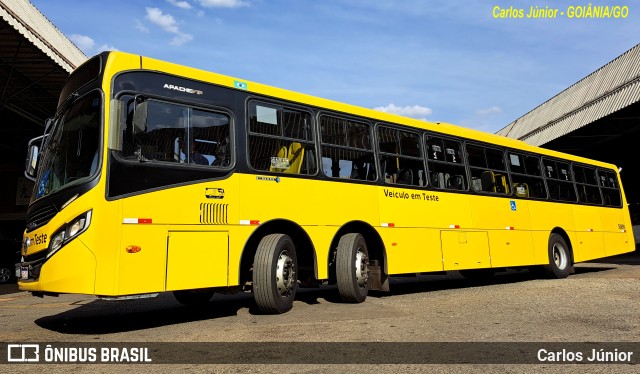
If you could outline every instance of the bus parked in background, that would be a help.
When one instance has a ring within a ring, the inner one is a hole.
[[[394,274],[457,271],[470,278],[508,267],[534,267],[552,279],[568,277],[574,263],[632,251],[634,246],[630,217],[616,166],[531,146],[522,142],[446,124],[420,121],[347,105],[132,54],[109,52],[93,57],[72,73],[64,86],[56,115],[49,121],[44,136],[31,142],[26,174],[37,182],[28,211],[18,286],[38,296],[71,293],[91,294],[110,299],[141,298],[171,291],[185,305],[205,304],[216,291],[253,291],[257,308],[266,313],[283,313],[291,308],[298,287],[312,287],[322,283],[336,284],[343,301],[364,302],[369,290],[389,290],[388,278]]]

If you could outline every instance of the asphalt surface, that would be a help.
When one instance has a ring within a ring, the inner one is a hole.
[[[576,265],[576,273],[563,281],[537,279],[527,271],[512,271],[498,274],[491,281],[475,282],[464,279],[456,271],[446,275],[427,275],[410,278],[393,278],[390,293],[371,296],[362,304],[345,304],[337,301],[337,290],[332,287],[300,291],[291,311],[282,315],[261,315],[256,312],[250,294],[216,295],[207,306],[196,310],[179,305],[170,294],[161,294],[157,298],[126,301],[106,301],[83,295],[37,298],[17,290],[15,285],[0,285],[0,341],[7,343],[53,342],[66,343],[135,343],[141,346],[157,342],[262,342],[279,343],[320,342],[329,343],[350,342],[354,345],[381,342],[482,342],[469,345],[470,349],[478,349],[492,342],[508,342],[517,348],[527,342],[553,342],[561,345],[570,342],[594,342],[631,343],[637,358],[640,354],[640,257],[637,253]],[[283,373],[306,372],[436,372],[638,372],[638,365],[620,364],[595,365],[517,364],[452,365],[388,364],[371,359],[371,363],[344,365],[326,364],[316,361],[302,364],[254,365],[248,359],[225,365],[187,363],[170,365],[30,365],[20,364],[4,365],[11,372],[24,372],[42,369],[48,372],[106,372],[121,371],[152,372],[174,370],[194,372],[273,372]],[[280,343],[278,357],[301,353]],[[417,344],[406,349],[434,348]],[[331,347],[325,344],[317,349]]]

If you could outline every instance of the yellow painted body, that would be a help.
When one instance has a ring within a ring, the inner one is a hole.
[[[330,247],[339,229],[351,221],[361,221],[373,227],[381,237],[386,254],[388,274],[396,274],[494,267],[522,266],[548,263],[548,242],[551,231],[558,228],[567,232],[576,262],[633,251],[634,243],[626,200],[622,190],[622,208],[607,208],[503,197],[495,197],[358,183],[300,178],[283,173],[278,176],[235,173],[225,180],[198,183],[159,190],[111,201],[105,200],[107,163],[103,160],[100,178],[95,188],[79,197],[61,211],[47,224],[24,236],[32,238],[45,234],[49,237],[61,226],[81,213],[92,210],[92,220],[88,229],[50,258],[43,266],[39,280],[18,282],[21,290],[115,296],[212,287],[229,287],[239,285],[241,257],[247,241],[259,226],[248,222],[264,224],[275,219],[285,219],[300,226],[313,243],[317,280],[329,278]],[[529,146],[521,142],[454,126],[417,121],[248,82],[248,90],[255,93],[366,117],[375,121],[400,124],[431,131],[469,138],[615,170],[615,166]],[[107,62],[102,88],[106,97],[111,97],[111,78],[119,72],[140,69],[154,70],[234,88],[234,78],[122,53],[111,53]],[[104,138],[110,135],[109,100],[105,100]],[[45,250],[49,242],[28,247],[29,255]],[[152,223],[125,223],[137,218],[150,219]],[[212,191],[224,190],[224,197],[212,199]],[[140,247],[137,253],[128,253],[127,247]],[[103,152],[106,156],[109,142],[105,142]],[[221,205],[225,205],[225,214],[220,213]]]

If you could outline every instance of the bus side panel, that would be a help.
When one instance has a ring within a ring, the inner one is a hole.
[[[605,209],[600,209],[600,213],[604,237],[605,253],[606,256],[610,256],[618,254],[630,252],[635,250],[635,240],[633,236],[632,226],[629,226],[629,223],[625,222],[625,208],[607,208]]]
[[[574,262],[581,262],[605,256],[605,251],[603,237],[603,230],[601,218],[599,212],[602,208],[596,208],[587,206],[575,205],[573,208],[574,212],[576,239],[576,243],[573,243],[574,258]]]
[[[376,203],[375,189],[370,186],[361,184],[324,181],[310,181],[306,179],[289,177],[285,175],[275,176],[237,174],[239,179],[240,197],[240,220],[259,221],[263,223],[273,219],[285,219],[296,223],[301,226],[316,225],[324,225],[341,226],[351,221],[358,220],[367,222],[374,226],[378,226],[378,207]]]
[[[330,246],[338,228],[334,226],[305,226],[304,228],[311,240],[315,249],[317,265],[317,275],[318,279],[326,279],[330,276],[328,274],[329,262],[333,259],[329,256],[331,255]]]
[[[440,231],[436,229],[410,228],[381,228],[379,231],[386,249],[389,274],[399,274],[425,272],[442,271],[443,267],[442,254],[440,242]]]
[[[379,211],[381,223],[393,224],[394,228],[434,228],[438,229],[456,226],[469,229],[472,225],[470,210],[471,206],[469,200],[469,195],[432,191],[424,191],[408,189],[385,187],[378,187],[378,193]]]
[[[536,201],[529,201],[529,212],[531,219],[532,238],[534,255],[534,264],[549,264],[548,248],[550,233],[555,228],[560,228],[566,232],[575,251],[576,236],[574,231],[575,227],[573,216],[573,205]]]
[[[122,224],[122,238],[120,246],[117,250],[118,256],[118,276],[117,295],[123,295],[158,292],[165,291],[165,282],[167,251],[167,225]],[[127,253],[127,246],[140,246],[140,251],[135,253]]]
[[[472,212],[474,224],[473,228],[488,230],[491,261],[491,267],[521,266],[535,263],[532,243],[529,201],[478,196],[472,198]]]
[[[515,266],[524,266],[533,264],[535,262],[533,249],[532,234],[530,230],[510,230],[504,229],[502,230],[493,230],[489,231],[489,243],[491,259],[491,267],[496,268]]]
[[[389,274],[395,274],[443,271],[442,248],[440,241],[440,229],[455,226],[469,228],[471,224],[470,208],[468,195],[455,194],[435,191],[427,191],[398,187],[378,187],[378,196],[381,224],[386,226],[379,230],[387,252]]]
[[[172,229],[168,235],[168,243],[166,273],[166,291],[227,286],[228,252],[228,233],[221,231],[216,232],[196,231],[176,231]]]
[[[121,230],[121,220],[113,218],[121,216],[121,201],[110,202],[106,202],[102,196],[91,199],[95,205],[92,217],[91,225],[85,234],[89,234],[82,239],[85,244],[95,253],[97,264],[95,276],[95,294],[100,295],[116,295],[118,283],[117,279],[118,269],[118,262],[122,231]],[[100,191],[97,187],[95,191]]]
[[[227,284],[230,286],[238,286],[240,278],[240,268],[242,255],[248,239],[256,228],[256,226],[251,226],[231,225],[227,227],[229,231],[228,270],[228,277]]]
[[[472,269],[487,268],[491,267],[489,248],[488,235],[486,231],[471,231],[449,230],[444,230],[440,232],[442,248],[444,270],[455,270]]]

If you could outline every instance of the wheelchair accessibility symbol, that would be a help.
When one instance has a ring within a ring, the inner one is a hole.
[[[514,211],[516,211],[517,210],[516,203],[515,201],[510,201],[511,210]]]

